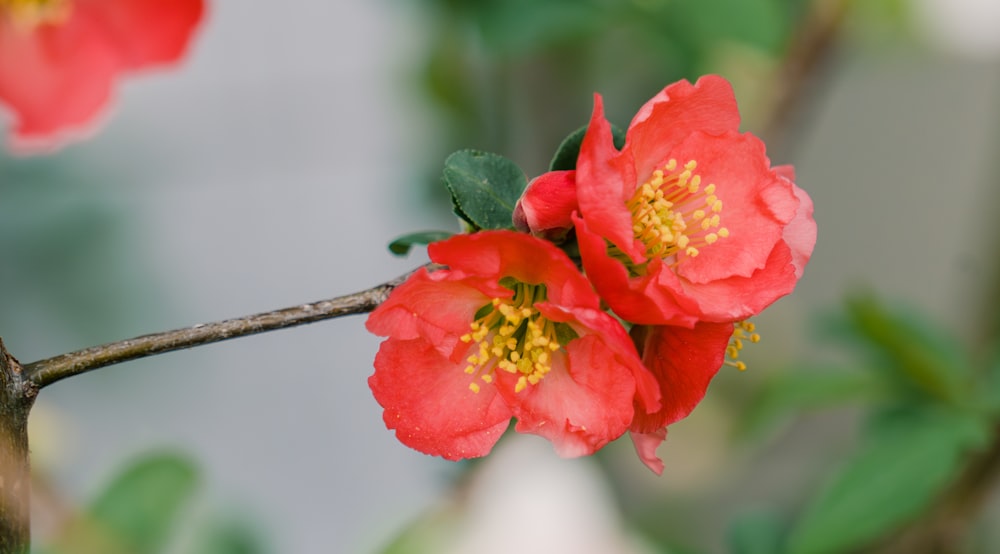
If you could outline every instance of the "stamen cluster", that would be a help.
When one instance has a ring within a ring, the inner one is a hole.
[[[720,226],[723,203],[716,194],[716,184],[710,184],[701,188],[701,176],[694,173],[698,163],[694,160],[688,161],[679,172],[676,159],[670,159],[663,167],[654,171],[648,181],[641,184],[626,204],[632,214],[634,236],[645,245],[647,258],[668,258],[682,251],[689,257],[697,257],[700,248],[715,243],[718,239],[728,237],[729,229]]]
[[[545,318],[533,306],[534,302],[545,300],[545,287],[516,283],[514,297],[510,299],[493,298],[490,304],[483,307],[489,311],[470,324],[471,332],[459,337],[463,343],[478,343],[478,351],[467,358],[469,365],[464,370],[466,374],[476,375],[486,384],[492,383],[494,369],[498,368],[512,374],[520,373],[514,392],[522,392],[528,384],[535,385],[552,369],[551,353],[558,351],[562,346],[556,336],[556,325]],[[473,381],[468,387],[475,393],[480,392],[480,385]]]

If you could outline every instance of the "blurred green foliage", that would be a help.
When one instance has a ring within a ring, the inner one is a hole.
[[[183,551],[198,554],[256,554],[266,552],[257,530],[245,522],[230,518],[221,519],[199,513],[200,529],[193,537],[184,537],[184,526],[178,524],[191,518],[197,507],[195,502],[200,485],[199,471],[193,462],[178,454],[166,452],[147,454],[133,461],[116,474],[88,507],[71,517],[56,538],[36,551],[42,554],[156,554],[175,550],[178,544],[186,541]]]
[[[815,370],[804,369],[782,373],[765,386],[751,412],[754,423],[795,418],[803,409],[827,408],[847,402],[864,408],[859,443],[853,453],[849,451],[806,502],[801,514],[795,517],[783,547],[773,551],[800,554],[851,552],[888,536],[921,517],[959,475],[973,454],[986,449],[998,417],[997,405],[984,400],[983,391],[994,390],[997,366],[985,371],[973,371],[974,364],[959,346],[960,342],[927,318],[908,310],[888,308],[869,295],[848,299],[845,316],[837,327],[840,338],[847,339],[862,358],[858,363]]]

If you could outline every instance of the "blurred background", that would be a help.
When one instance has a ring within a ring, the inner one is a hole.
[[[604,95],[609,118],[623,127],[642,103],[672,81],[717,72],[734,82],[745,129],[765,137],[773,164],[795,164],[798,184],[814,198],[820,233],[816,251],[797,290],[756,320],[764,340],[744,352],[749,372],[720,371],[705,402],[659,448],[667,470],[658,478],[639,464],[626,438],[592,459],[561,461],[541,439],[508,437],[485,462],[454,464],[410,451],[386,431],[366,383],[379,340],[363,331],[363,317],[351,317],[122,364],[59,383],[41,393],[31,417],[31,442],[36,483],[34,527],[39,544],[63,532],[66,516],[101,494],[134,457],[169,451],[197,469],[198,495],[174,529],[170,552],[778,552],[789,531],[807,553],[796,514],[822,512],[810,502],[865,439],[858,427],[886,396],[860,370],[804,394],[811,368],[863,366],[843,341],[844,300],[854,293],[854,327],[881,302],[909,310],[892,322],[923,321],[970,365],[990,351],[997,333],[998,239],[992,212],[1000,202],[1000,4],[990,0],[631,0],[430,0],[361,2],[210,0],[209,15],[188,57],[178,68],[125,79],[99,134],[46,157],[0,156],[0,337],[22,363],[125,337],[278,308],[361,290],[402,274],[423,262],[420,251],[400,260],[384,248],[396,236],[419,229],[458,230],[438,178],[446,154],[467,147],[501,153],[533,176],[544,171],[561,138],[588,121],[594,91]],[[974,552],[991,552],[1000,542],[988,523],[1000,515],[995,501],[976,519]],[[917,350],[928,343],[918,331],[902,332]]]

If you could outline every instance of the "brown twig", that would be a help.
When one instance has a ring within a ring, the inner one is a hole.
[[[343,316],[370,312],[387,298],[388,294],[409,276],[405,275],[363,291],[335,298],[253,315],[142,336],[88,348],[25,364],[23,368],[25,379],[39,389],[66,378],[103,367],[140,358],[249,335],[296,326]]]

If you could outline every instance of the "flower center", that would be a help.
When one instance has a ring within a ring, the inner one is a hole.
[[[752,343],[756,343],[760,341],[761,337],[756,331],[755,325],[747,320],[735,322],[734,330],[729,344],[726,349],[726,359],[723,364],[734,367],[741,371],[745,371],[747,367],[746,363],[738,359],[740,352],[744,346],[744,340],[748,340]]]
[[[698,163],[693,159],[679,169],[676,159],[670,159],[662,168],[654,171],[649,180],[637,188],[634,194],[626,203],[632,214],[634,236],[645,245],[647,258],[669,258],[681,252],[690,257],[698,256],[700,248],[713,244],[718,240],[729,236],[728,228],[720,227],[723,203],[715,194],[716,187],[713,183],[702,188],[700,176],[694,173]],[[678,263],[675,256],[673,264]]]
[[[534,307],[535,303],[546,299],[546,287],[542,285],[531,285],[511,279],[506,279],[500,283],[514,291],[514,298],[506,299],[496,298],[478,310],[470,327],[470,332],[459,338],[464,342],[478,344],[478,351],[466,358],[469,364],[464,372],[485,383],[492,383],[494,371],[498,368],[506,372],[520,375],[514,389],[519,393],[529,385],[537,385],[552,368],[552,355],[566,343],[577,336],[568,325],[549,321]],[[480,392],[480,384],[474,380],[468,387],[475,393]]]
[[[67,21],[72,11],[72,0],[0,0],[0,17],[9,17],[15,28],[25,31],[30,31],[43,24],[60,24]]]

